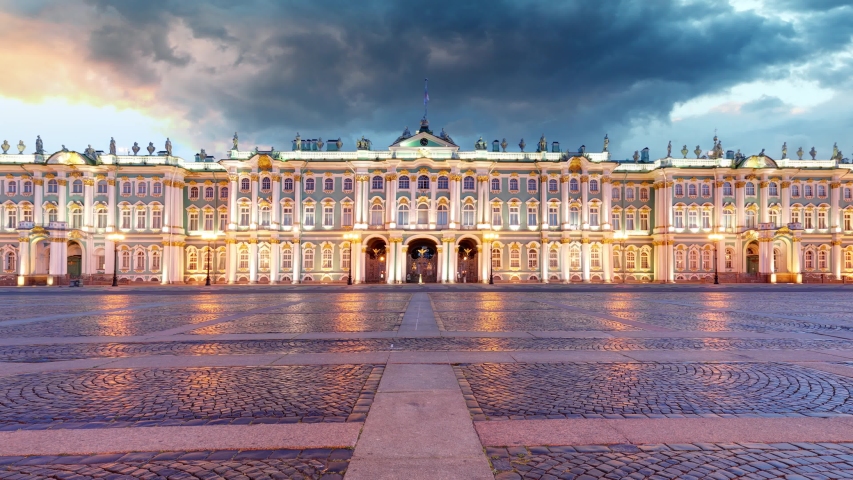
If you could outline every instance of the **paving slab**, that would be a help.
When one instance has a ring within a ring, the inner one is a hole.
[[[227,366],[246,366],[269,365],[283,356],[279,354],[267,355],[188,355],[184,356],[166,355],[132,357],[115,359],[106,366],[110,368],[140,368],[163,367],[204,367]]]
[[[364,352],[362,353],[312,353],[292,354],[281,356],[270,364],[274,365],[320,365],[373,363],[378,364],[386,363],[388,360],[388,352]]]
[[[404,332],[439,332],[439,328],[434,315],[430,299],[427,293],[419,292],[412,295],[400,326],[399,331]]]
[[[574,362],[631,362],[635,360],[624,353],[598,351],[544,351],[540,352],[528,351],[517,351],[509,354],[515,362],[522,363],[551,363]]]
[[[455,376],[445,374],[449,367],[426,364],[404,364],[390,363],[385,369],[384,373],[379,385],[378,392],[383,393],[418,392],[434,392],[439,391],[455,393],[459,392],[459,386]]]
[[[640,351],[626,351],[622,354],[636,361],[651,362],[705,362],[728,361],[748,361],[757,360],[753,357],[748,357],[744,351]]]
[[[853,365],[845,365],[837,363],[821,362],[792,362],[798,365],[809,368],[853,378]]]
[[[24,374],[38,373],[67,370],[89,369],[108,365],[116,359],[109,358],[93,358],[44,363],[0,363],[0,376],[8,376]]]

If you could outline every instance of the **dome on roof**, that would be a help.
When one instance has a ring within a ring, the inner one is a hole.
[[[249,161],[253,161],[257,162],[258,168],[261,170],[267,171],[272,169],[273,158],[268,154],[265,153],[261,154],[257,154],[250,158]]]
[[[96,164],[94,160],[86,156],[74,151],[58,151],[49,157],[46,162],[48,164],[80,165],[91,165]]]
[[[773,159],[765,155],[753,155],[742,160],[735,168],[778,168],[777,164]]]

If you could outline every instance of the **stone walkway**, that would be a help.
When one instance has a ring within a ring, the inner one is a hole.
[[[6,289],[0,290],[0,478],[346,478],[350,479],[753,478],[853,478],[853,304],[847,287],[763,287],[630,286],[563,288],[557,285],[464,286],[308,288],[300,286],[234,288]]]

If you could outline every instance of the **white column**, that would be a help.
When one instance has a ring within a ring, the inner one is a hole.
[[[354,228],[361,228],[362,222],[362,207],[361,196],[362,190],[361,175],[355,175],[354,179],[355,183],[354,188]]]
[[[67,189],[67,180],[63,178],[64,174],[60,172],[57,176],[58,186],[58,215],[57,220],[61,222],[67,221],[67,199],[66,195]],[[19,215],[19,220],[21,218]]]
[[[417,220],[417,206],[418,208],[417,200],[417,196],[415,187],[415,183],[413,181],[410,188],[410,203],[409,224],[411,228],[416,228]],[[402,228],[400,225],[398,228]]]
[[[769,182],[765,179],[759,182],[759,223],[767,223],[769,220]]]
[[[549,283],[549,270],[550,248],[550,243],[546,240],[543,239],[540,251],[539,261],[540,263],[540,269],[541,283]]]
[[[610,239],[606,239],[601,243],[603,244],[602,253],[602,264],[604,275],[604,283],[611,283],[613,279],[613,266],[612,257],[613,259],[612,243]]]
[[[446,256],[444,245],[445,246],[444,242],[437,247],[437,263],[436,261],[437,269],[437,283],[444,283],[444,275],[443,277],[445,271],[444,264]]]
[[[830,184],[830,202],[831,200],[829,225],[832,233],[841,232],[840,213],[839,205],[840,197],[840,182],[834,181]],[[838,278],[840,279],[840,269]]]
[[[543,168],[541,178],[540,201],[540,225],[542,230],[547,230],[549,226],[548,221],[548,177],[545,170]],[[526,216],[526,212],[521,213]],[[547,279],[543,279],[543,281]]]
[[[257,229],[259,221],[258,214],[258,187],[259,177],[257,173],[252,173],[250,177],[251,181],[251,202],[250,224],[253,226],[252,229]]]
[[[360,240],[357,240],[351,243],[350,260],[352,263],[352,277],[353,275],[352,283],[355,284],[362,283],[361,278],[361,272],[363,268],[362,259],[362,245]]]
[[[736,189],[736,207],[735,211],[736,219],[735,225],[737,231],[742,230],[745,224],[745,214],[744,210],[745,202],[745,193],[744,191],[745,181],[741,180],[737,180],[735,183]]]
[[[405,278],[406,272],[405,270],[407,261],[408,249],[408,245],[403,245],[402,240],[401,242],[397,242],[396,247],[397,257],[399,260],[397,263],[397,275],[398,283],[405,283]]]
[[[173,182],[173,188],[174,188],[172,205],[174,209],[173,218],[173,226],[176,226],[179,232],[183,233],[184,217],[184,207],[183,203],[184,197],[184,183],[180,182]]]
[[[28,237],[19,237],[18,254],[18,274],[22,277],[30,275],[30,243]],[[23,285],[23,277],[18,280],[19,285]]]
[[[249,283],[253,284],[257,283],[258,277],[258,248],[257,239],[253,238],[249,240]]]
[[[293,276],[292,283],[297,284],[301,283],[301,272],[300,268],[301,258],[301,246],[300,239],[292,239],[292,248],[293,252],[292,261],[293,265],[292,278]]]
[[[389,239],[388,248],[386,248],[386,284],[394,284],[394,282],[397,270],[397,251],[396,247],[397,243],[394,239]]]
[[[395,183],[393,174],[388,174],[384,176],[386,181],[385,190],[385,219],[384,223],[386,228],[391,228],[389,224],[394,222],[394,212],[396,209],[396,204],[393,189]]]
[[[230,174],[229,177],[229,218],[230,228],[237,226],[238,216],[237,196],[238,184],[238,175],[234,174]]]
[[[714,186],[714,225],[716,231],[721,231],[723,225],[722,221],[723,209],[722,181],[715,181]]]
[[[36,225],[40,225],[44,223],[43,212],[44,179],[40,177],[33,178],[34,192],[34,220]]]
[[[781,183],[781,201],[782,205],[781,216],[782,214],[781,222],[783,225],[791,222],[790,209],[790,181],[784,179]]]
[[[589,239],[583,238],[581,246],[581,259],[582,275],[582,279],[584,283],[590,283],[590,265],[589,263],[590,251]]]
[[[831,250],[832,272],[834,280],[841,280],[842,276],[841,274],[842,270],[842,242],[839,236],[839,239],[835,239],[831,241]],[[837,192],[837,187],[833,191]]]
[[[430,175],[430,190],[429,227],[431,229],[435,228],[437,221],[437,204],[436,200],[437,188],[437,175]]]
[[[274,284],[278,283],[278,278],[280,274],[281,248],[280,240],[275,238],[270,239],[271,250],[270,255],[270,284]]]
[[[793,249],[791,259],[792,273],[796,274],[795,283],[802,283],[802,273],[800,260],[802,255],[802,246],[801,239],[797,237],[793,237],[792,242]]]
[[[604,230],[610,230],[613,228],[611,224],[611,213],[612,191],[612,186],[610,176],[604,176],[601,178],[602,198],[602,208],[600,221]]]
[[[280,182],[281,178],[280,174],[276,172],[272,174],[272,195],[271,218],[271,228],[274,230],[280,230],[281,218],[281,212],[282,208],[281,203],[281,186]]]
[[[359,283],[365,283],[366,277],[367,250],[367,245],[361,245],[360,263],[361,267],[359,271]]]
[[[236,278],[238,262],[238,253],[236,239],[226,239],[226,245],[228,257],[227,280],[229,285],[236,283]]]
[[[562,216],[561,221],[563,230],[567,229],[568,225],[569,213],[569,197],[568,184],[569,176],[563,175],[560,180],[561,184],[561,206]]]
[[[161,252],[161,277],[160,282],[163,286],[168,284],[172,273],[171,260],[172,251],[167,240],[161,242],[162,249]],[[114,270],[114,243],[108,240],[105,243],[105,274],[111,274]]]
[[[461,204],[460,206],[459,189],[459,181],[460,175],[453,173],[449,175],[450,188],[449,225],[450,228],[459,228],[460,214]]]
[[[560,249],[559,253],[561,269],[562,278],[563,282],[568,283],[570,282],[570,247],[568,242],[569,238],[562,238],[561,241]]]
[[[84,204],[83,229],[86,231],[92,231],[94,226],[93,219],[94,187],[94,178],[88,177],[83,179],[84,187]],[[36,206],[36,211],[41,212],[41,206],[40,204]],[[84,265],[86,262],[84,258]]]
[[[300,229],[302,208],[302,177],[298,174],[294,174],[294,195],[293,218],[293,229],[297,231]],[[300,169],[296,169],[297,173]],[[316,211],[315,213],[315,220],[316,218]]]
[[[585,174],[581,176],[582,211],[582,228],[586,231],[589,227],[589,202],[588,179],[588,175]]]
[[[492,243],[489,242],[485,242],[481,245],[477,245],[478,253],[480,273],[480,279],[481,283],[488,283],[492,250]]]

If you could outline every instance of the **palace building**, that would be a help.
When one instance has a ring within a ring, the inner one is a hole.
[[[215,283],[336,283],[352,277],[353,283],[449,283],[498,282],[710,282],[717,272],[722,282],[767,282],[842,281],[853,272],[853,168],[838,156],[825,160],[788,157],[786,148],[778,161],[764,154],[746,156],[723,150],[716,138],[713,150],[688,158],[686,146],[678,156],[649,160],[647,149],[630,160],[613,160],[605,145],[602,152],[564,152],[558,142],[547,143],[544,137],[527,150],[523,142],[508,152],[506,141],[477,142],[473,150],[463,150],[444,132],[434,134],[425,118],[414,135],[407,130],[387,149],[377,150],[363,137],[353,151],[342,150],[342,142],[296,138],[288,150],[257,147],[240,151],[236,136],[227,158],[215,159],[202,152],[191,162],[171,155],[170,143],[162,153],[149,144],[148,155],[117,155],[113,143],[107,154],[89,147],[83,154],[65,149],[46,155],[39,139],[35,153],[10,152],[7,141],[0,159],[0,249],[3,285],[64,284],[77,277],[85,283],[107,283],[116,271],[121,282],[176,284],[204,282],[208,274]]]

